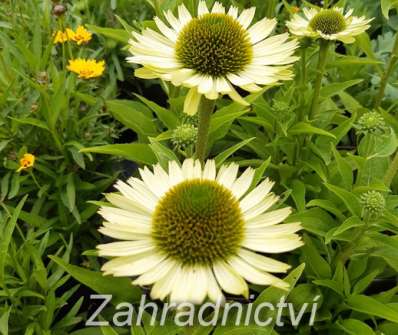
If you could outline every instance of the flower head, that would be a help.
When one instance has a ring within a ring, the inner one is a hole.
[[[292,34],[299,36],[305,36],[315,38],[322,38],[328,40],[339,40],[345,43],[352,43],[355,41],[354,37],[366,31],[370,27],[369,23],[373,20],[360,17],[352,16],[353,11],[352,9],[344,14],[344,9],[336,7],[334,8],[326,9],[304,8],[303,10],[304,16],[298,14],[294,14],[291,20],[287,22],[287,26]]]
[[[136,71],[136,76],[148,79],[159,78],[171,82],[177,86],[181,85],[190,88],[186,101],[184,111],[189,114],[196,114],[202,94],[213,101],[221,95],[227,94],[233,99],[244,105],[249,104],[235,91],[235,85],[249,92],[256,92],[261,90],[261,85],[270,85],[282,80],[288,80],[292,78],[291,64],[298,59],[293,54],[298,45],[296,40],[288,41],[289,37],[287,33],[269,37],[276,25],[276,20],[265,18],[251,26],[255,13],[255,8],[246,9],[239,14],[238,9],[232,5],[226,13],[225,8],[217,1],[210,12],[205,2],[201,0],[198,7],[198,17],[193,17],[183,4],[178,7],[178,18],[170,11],[165,12],[167,23],[155,16],[155,22],[160,33],[149,28],[144,29],[141,34],[133,32],[133,37],[129,42],[132,56],[127,58],[129,62],[144,65]]]
[[[362,205],[364,215],[369,217],[372,218],[376,218],[380,216],[385,208],[386,204],[384,197],[381,193],[373,190],[372,190],[362,194],[360,197],[360,201]]]
[[[290,285],[270,273],[283,273],[290,269],[288,265],[258,253],[279,253],[293,250],[303,245],[300,236],[296,234],[301,228],[300,223],[281,224],[290,214],[291,208],[269,210],[280,199],[270,191],[274,184],[268,178],[250,191],[255,171],[249,167],[238,177],[238,164],[223,165],[217,173],[214,161],[210,160],[202,167],[199,161],[187,158],[181,167],[174,161],[169,162],[168,173],[159,165],[154,165],[153,172],[146,168],[140,170],[141,179],[132,177],[125,183],[119,180],[115,186],[120,193],[107,194],[107,199],[113,207],[101,207],[99,213],[106,219],[99,231],[103,234],[123,241],[98,245],[99,255],[116,257],[103,265],[102,269],[106,274],[135,277],[134,284],[143,286],[152,285],[151,295],[153,299],[164,299],[169,296],[171,301],[201,303],[208,297],[211,301],[219,301],[223,299],[223,291],[233,294],[248,296],[248,286],[246,281],[260,285],[270,285],[285,289]]]
[[[77,59],[69,60],[69,63],[67,67],[68,70],[78,74],[79,78],[86,79],[94,78],[102,75],[104,71],[105,67],[105,62],[102,60],[97,62],[96,60],[92,59],[81,59]]]
[[[92,38],[92,33],[87,30],[86,30],[84,26],[78,26],[78,27],[74,33],[72,40],[76,42],[79,45],[88,43]]]
[[[389,129],[382,115],[377,112],[367,112],[361,116],[354,126],[356,129],[358,134],[365,134],[363,135],[369,134],[382,135],[387,133]]]
[[[75,33],[69,28],[68,28],[64,31],[57,31],[54,35],[53,43],[56,44],[62,44],[68,41],[69,41],[73,40]]]
[[[36,159],[34,155],[29,153],[25,153],[22,157],[19,162],[20,163],[20,167],[17,170],[17,172],[28,169],[29,168],[34,166],[35,160]]]
[[[198,132],[198,128],[195,126],[191,124],[187,123],[188,124],[183,124],[179,126],[173,131],[171,140],[174,145],[181,148],[185,148],[188,147],[196,142]]]

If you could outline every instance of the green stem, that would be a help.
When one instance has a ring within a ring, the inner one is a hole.
[[[317,74],[314,86],[314,91],[313,98],[310,111],[309,118],[311,120],[314,118],[318,111],[319,107],[320,89],[321,91],[322,80],[325,72],[325,68],[327,59],[327,55],[329,44],[330,43],[328,40],[320,39],[319,59],[318,60],[317,71],[316,69]]]
[[[302,46],[301,51],[301,80],[300,85],[302,92],[306,92],[305,91],[307,85],[306,83],[307,77],[307,66],[306,61],[307,63],[306,56],[306,48]],[[302,105],[299,111],[298,117],[298,121],[304,121],[305,113],[304,114],[305,108],[304,110],[305,99],[304,94],[301,95],[302,99]]]
[[[398,170],[398,151],[397,151],[393,160],[389,166],[389,167],[384,178],[384,182],[387,187],[390,187],[393,180]]]
[[[378,94],[375,99],[374,106],[374,108],[378,108],[380,105],[384,97],[386,88],[388,83],[388,80],[393,71],[396,64],[398,60],[398,32],[396,35],[395,41],[391,55],[389,62],[385,71],[382,76],[381,80],[380,87]]]
[[[199,108],[199,117],[198,136],[196,144],[196,152],[195,156],[203,163],[206,157],[206,153],[207,149],[208,139],[210,124],[211,115],[214,109],[215,105],[215,100],[210,100],[204,97],[203,96]]]

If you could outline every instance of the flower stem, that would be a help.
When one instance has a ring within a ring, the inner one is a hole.
[[[319,102],[321,86],[323,77],[325,72],[325,68],[327,59],[327,55],[329,44],[330,43],[328,40],[320,39],[319,59],[318,60],[317,71],[316,69],[317,74],[314,86],[314,92],[309,117],[310,120],[314,118],[318,111],[319,107]]]
[[[395,155],[393,160],[389,166],[385,176],[384,178],[384,182],[387,187],[390,187],[393,180],[398,170],[398,150]]]
[[[393,71],[396,64],[398,60],[398,33],[397,33],[395,38],[395,42],[393,48],[389,62],[385,71],[382,76],[381,80],[380,87],[378,94],[375,99],[374,106],[374,108],[378,108],[380,105],[383,99],[385,94],[385,90],[387,86],[388,80]]]
[[[196,145],[196,151],[195,155],[197,159],[198,159],[203,163],[206,157],[206,152],[207,148],[209,131],[211,115],[213,112],[215,105],[215,100],[210,100],[204,97],[203,96],[199,108],[199,116],[198,135]]]

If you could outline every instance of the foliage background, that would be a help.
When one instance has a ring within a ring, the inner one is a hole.
[[[308,43],[302,47],[307,57],[295,66],[296,79],[259,95],[247,97],[253,105],[245,110],[226,99],[219,102],[217,112],[212,116],[209,155],[220,164],[226,160],[256,167],[259,180],[266,175],[276,180],[283,202],[296,209],[290,220],[300,220],[305,227],[303,248],[281,258],[296,267],[287,278],[293,285],[288,298],[297,307],[321,294],[321,301],[314,327],[303,324],[295,329],[287,324],[281,328],[233,327],[180,329],[172,324],[166,327],[150,327],[147,323],[131,329],[103,328],[84,328],[84,322],[95,307],[89,303],[88,296],[94,292],[115,294],[114,302],[139,300],[141,291],[131,286],[129,280],[103,277],[99,270],[102,261],[95,256],[95,245],[104,239],[96,232],[101,219],[95,214],[104,192],[109,191],[114,180],[134,174],[136,165],[179,159],[192,154],[192,145],[182,147],[175,142],[175,129],[182,124],[196,125],[197,120],[186,117],[181,113],[185,92],[156,81],[141,81],[133,76],[133,66],[125,62],[128,32],[152,25],[151,18],[165,9],[175,9],[181,0],[84,0],[63,2],[67,12],[59,18],[52,13],[55,3],[48,0],[1,1],[0,12],[0,269],[0,334],[7,334],[211,334],[398,334],[398,215],[397,178],[385,178],[397,171],[392,161],[398,145],[397,138],[398,72],[393,68],[381,107],[376,110],[385,120],[386,127],[382,134],[362,133],[357,128],[359,118],[372,109],[387,64],[391,58],[398,28],[397,1],[350,0],[338,2],[355,10],[355,14],[374,18],[371,29],[350,46],[339,44],[329,53],[326,74],[323,83],[320,112],[313,121],[303,117],[311,103],[318,51],[318,43]],[[311,4],[305,1],[253,0],[225,1],[225,5],[258,7],[257,18],[278,16],[278,32],[286,31],[284,23],[295,8]],[[65,70],[69,52],[75,56],[106,59],[106,73],[99,80],[81,81]],[[81,23],[96,34],[88,46],[66,50],[52,43],[53,32],[64,27],[75,27]],[[361,194],[371,190],[379,191],[387,201],[383,214],[370,220],[360,200]],[[285,293],[273,288],[253,287],[257,302],[276,301]],[[34,153],[38,159],[33,169],[17,174],[18,160],[26,152]],[[191,10],[196,7],[196,0],[186,0],[186,4]],[[113,313],[110,306],[103,317]]]

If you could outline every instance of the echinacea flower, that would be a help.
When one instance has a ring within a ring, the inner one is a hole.
[[[25,170],[34,166],[35,160],[36,159],[34,155],[29,153],[25,153],[22,157],[19,162],[19,169],[18,167],[17,172],[19,172],[23,170]]]
[[[186,87],[190,88],[185,105],[184,111],[189,114],[195,114],[202,95],[211,100],[215,100],[221,95],[227,94],[234,100],[244,105],[249,105],[236,91],[235,86],[250,92],[257,92],[261,90],[261,85],[271,85],[281,80],[288,80],[292,78],[291,64],[298,59],[293,54],[298,45],[296,40],[288,40],[290,36],[286,33],[269,37],[277,23],[276,19],[265,18],[252,25],[256,7],[244,10],[239,14],[238,9],[232,5],[228,11],[217,1],[210,12],[205,2],[201,0],[198,7],[198,16],[194,18],[183,4],[178,7],[178,18],[169,10],[164,13],[167,23],[155,16],[155,21],[159,32],[147,27],[141,34],[133,32],[133,39],[129,40],[131,56],[127,58],[128,62],[144,65],[135,72],[137,77],[148,79],[160,78],[166,81],[171,81],[173,85]]]
[[[68,41],[69,41],[73,40],[74,36],[75,33],[69,28],[68,28],[64,31],[57,31],[54,35],[53,43],[56,44],[62,44]]]
[[[313,38],[321,38],[327,40],[339,40],[345,43],[352,43],[356,40],[354,37],[366,31],[370,26],[369,24],[373,19],[366,19],[364,16],[360,17],[353,16],[353,10],[351,9],[344,14],[344,8],[335,7],[334,8],[326,9],[304,8],[303,10],[304,16],[298,14],[294,14],[291,20],[286,24],[292,34],[299,36],[305,36]]]
[[[81,59],[77,59],[69,60],[69,63],[67,67],[68,70],[77,74],[78,74],[79,78],[86,79],[94,78],[102,75],[104,71],[105,67],[105,63],[103,60],[97,61],[94,59]]]
[[[79,45],[85,44],[89,42],[92,38],[92,33],[87,30],[86,30],[84,26],[78,26],[72,38],[72,40],[76,42]]]
[[[295,233],[301,229],[300,222],[281,224],[291,213],[291,208],[269,210],[280,199],[270,191],[274,184],[267,178],[251,190],[255,170],[247,168],[238,178],[238,164],[223,165],[217,172],[214,160],[208,160],[203,168],[198,160],[186,159],[180,167],[176,161],[169,161],[168,173],[158,164],[153,167],[153,172],[146,167],[140,170],[141,178],[131,178],[125,183],[119,180],[114,187],[120,192],[105,195],[111,206],[102,206],[99,212],[105,220],[99,232],[121,241],[98,245],[99,256],[114,257],[101,267],[106,275],[135,277],[133,284],[143,286],[152,285],[151,298],[164,300],[169,296],[172,303],[190,302],[200,304],[207,298],[212,301],[223,301],[223,292],[248,297],[248,282],[259,285],[270,285],[287,290],[290,285],[271,273],[285,273],[291,266],[259,253],[276,254],[293,250],[303,245],[300,236]]]

